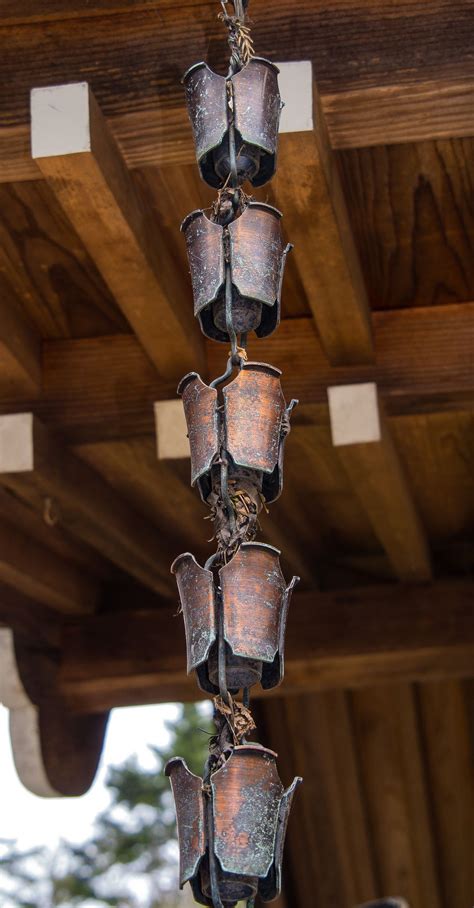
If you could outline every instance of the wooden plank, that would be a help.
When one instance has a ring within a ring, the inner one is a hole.
[[[383,585],[335,593],[295,592],[291,605],[287,632],[285,693],[363,686],[388,681],[471,676],[474,670],[474,589],[471,582],[452,584],[439,582],[431,586]],[[165,702],[170,699],[193,699],[198,695],[194,679],[184,676],[185,648],[182,622],[175,617],[176,608],[153,611],[124,611],[84,619],[64,631],[61,690],[74,708],[86,711],[143,702]],[[135,606],[139,604],[139,596],[131,593]]]
[[[31,325],[42,339],[56,339],[70,337],[87,337],[130,331],[129,326],[75,231],[67,219],[46,180],[0,185],[0,294],[23,312]]]
[[[28,123],[27,94],[32,85],[50,85],[60,73],[64,82],[88,78],[130,165],[138,167],[194,159],[178,75],[197,60],[209,57],[212,65],[219,65],[228,53],[224,30],[217,20],[214,2],[186,4],[186,29],[173,3],[159,4],[159,16],[153,4],[120,2],[71,5],[66,0],[19,6],[8,0],[2,35],[2,82],[7,88],[2,99],[2,120],[16,148],[7,151],[8,166],[0,169],[2,179],[19,179],[28,175]],[[293,5],[287,0],[276,0],[270,18],[264,0],[253,0],[252,16],[255,45],[259,54],[278,60],[312,60],[323,98],[332,144],[338,147],[411,140],[451,135],[473,135],[472,95],[474,79],[469,38],[473,27],[472,7],[463,0],[456,0],[451,6],[444,0],[433,0],[420,6],[419,0],[407,0],[395,6],[388,0],[378,0],[375,6],[370,0],[299,0],[296,31]],[[94,29],[90,28],[90,17],[94,15]],[[17,59],[22,59],[21,72],[17,67]],[[418,48],[425,48],[421,59]]]
[[[474,213],[466,203],[473,177],[474,138],[461,139],[360,149],[338,153],[338,160],[354,233],[361,261],[371,307],[375,309],[435,306],[470,300],[474,295],[474,264],[472,254],[472,237],[474,233]]]
[[[373,313],[378,362],[373,366],[334,369],[329,366],[317,338],[311,318],[284,320],[273,336],[250,344],[250,357],[276,364],[283,370],[283,386],[287,398],[298,397],[301,403],[292,418],[327,422],[327,385],[376,380],[388,414],[472,409],[474,398],[474,303],[456,305]],[[140,435],[154,436],[153,405],[155,401],[171,399],[176,395],[176,384],[161,381],[134,337],[128,334],[105,337],[48,342],[43,345],[43,385],[41,399],[24,404],[52,427],[57,427],[68,441],[82,443]],[[227,353],[217,344],[209,342],[207,352],[209,375],[222,374]],[[18,411],[18,402],[4,398],[0,402],[0,413]]]
[[[391,432],[406,471],[411,489],[432,545],[438,548],[441,560],[454,540],[468,539],[474,522],[474,412],[469,412],[407,415],[391,421]]]
[[[32,507],[29,503],[19,499],[17,495],[5,488],[0,487],[0,511],[4,519],[19,529],[26,535],[50,549],[63,559],[76,565],[85,570],[87,574],[95,578],[99,581],[112,581],[116,573],[115,568],[103,557],[97,552],[76,538],[69,535],[59,520],[59,514],[51,502],[44,501],[42,508]]]
[[[433,825],[438,851],[438,860],[443,883],[445,905],[469,905],[472,900],[474,881],[474,870],[472,858],[474,847],[474,820],[473,749],[468,716],[470,705],[464,696],[461,685],[453,680],[420,685],[418,690],[420,714],[428,771],[432,793]]]
[[[20,593],[59,612],[72,613],[81,613],[93,610],[98,600],[98,589],[97,582],[76,565],[69,563],[38,542],[33,540],[3,518],[0,522],[0,581]]]
[[[0,417],[0,436],[3,442],[0,454],[0,484],[14,491],[23,499],[42,509],[45,497],[50,498],[57,510],[61,524],[68,530],[104,555],[121,568],[160,594],[169,594],[170,581],[168,567],[162,563],[159,556],[162,546],[161,536],[152,525],[127,505],[98,474],[78,457],[57,443],[42,424],[29,413]]]
[[[273,188],[277,206],[285,213],[285,229],[295,247],[294,252],[299,272],[317,327],[322,346],[332,365],[337,366],[372,362],[374,358],[372,327],[366,290],[335,158],[331,148],[318,92],[314,87],[314,132],[286,136],[280,144],[279,165]]]
[[[203,342],[188,302],[181,272],[175,268],[172,255],[160,230],[154,223],[153,212],[138,195],[100,110],[86,82],[32,90],[32,153],[40,169],[84,244],[148,355],[164,378],[179,378],[183,372],[193,367],[203,367]]]
[[[404,686],[382,686],[354,692],[351,697],[354,721],[361,758],[360,763],[364,789],[367,796],[369,819],[372,828],[382,891],[405,897],[411,908],[423,908],[427,903],[439,907],[442,903],[438,887],[434,849],[430,822],[427,783],[424,770],[419,728],[417,724],[413,690]]]
[[[167,462],[157,461],[152,438],[135,438],[99,444],[82,445],[75,449],[82,459],[101,475],[117,493],[133,503],[136,510],[140,512],[160,534],[160,548],[159,559],[170,585],[170,590],[174,592],[175,583],[169,572],[169,567],[176,556],[186,549],[192,551],[196,557],[204,562],[214,550],[214,544],[210,545],[208,540],[211,535],[209,521],[204,521],[210,511],[201,501],[199,495],[190,485],[190,461]]]
[[[36,395],[39,391],[41,379],[40,341],[31,327],[18,309],[13,300],[4,295],[0,295],[0,395],[4,397],[15,396],[22,397]]]
[[[430,556],[425,533],[413,501],[405,474],[384,415],[375,382],[350,385],[329,386],[328,393],[332,438],[335,450],[350,480],[355,493],[367,514],[374,530],[382,544],[398,578],[402,580],[427,581],[431,576]]]

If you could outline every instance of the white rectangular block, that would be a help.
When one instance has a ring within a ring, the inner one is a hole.
[[[0,473],[26,472],[34,470],[33,427],[33,417],[31,413],[20,413],[0,416]]]
[[[32,89],[30,98],[31,120],[31,149],[33,158],[38,158],[91,151],[89,116],[89,83],[83,82]]]
[[[313,84],[312,65],[311,61],[302,61],[277,63],[280,73],[278,78],[281,97],[284,104],[281,114],[279,133],[309,131],[313,130]]]
[[[377,387],[375,383],[363,383],[328,387],[328,396],[332,441],[335,446],[340,446],[372,442],[377,442],[381,440],[381,427],[377,393]]]
[[[154,404],[157,456],[159,460],[170,459],[182,459],[190,457],[190,450],[183,404],[181,400],[158,401]]]

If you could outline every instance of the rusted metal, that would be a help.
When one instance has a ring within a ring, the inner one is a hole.
[[[182,396],[189,438],[191,457],[191,481],[192,485],[210,470],[212,464],[218,456],[220,444],[217,391],[203,383],[198,373],[191,372],[184,377],[178,387],[178,393]]]
[[[284,677],[284,644],[287,614],[292,590],[298,579],[294,576],[289,586],[285,582],[280,565],[278,548],[262,543],[244,543],[230,561],[220,569],[219,576],[223,606],[223,626],[224,638],[234,656],[262,662],[262,688],[268,689],[278,685]]]
[[[262,185],[270,179],[275,171],[279,120],[282,105],[278,88],[278,68],[265,58],[254,57],[239,71],[226,78],[212,71],[205,62],[195,64],[183,76],[188,111],[193,131],[197,159],[203,179],[211,186],[222,187],[230,178],[232,167],[232,143],[235,149],[235,165],[238,184],[247,179],[255,186]]]
[[[214,580],[212,572],[201,567],[191,553],[184,553],[176,558],[171,567],[171,571],[176,577],[184,620],[187,652],[187,669],[188,673],[199,668],[208,659],[210,650],[217,637],[215,614],[215,593]]]
[[[274,688],[282,681],[284,672],[284,645],[287,614],[292,590],[298,578],[294,577],[287,587],[280,566],[278,549],[262,543],[244,543],[230,561],[214,573],[199,566],[192,554],[186,553],[176,559],[171,569],[176,576],[185,626],[188,673],[196,670],[199,687],[214,694],[219,692],[217,642],[219,629],[218,608],[221,609],[223,639],[226,645],[226,675],[228,688],[233,691],[250,687],[260,680],[264,689]]]
[[[247,178],[255,187],[268,181],[275,170],[281,102],[278,87],[278,69],[266,59],[256,57],[245,15],[248,0],[232,0],[234,14],[229,16],[227,0],[221,0],[221,18],[228,29],[231,54],[227,77],[220,76],[202,62],[190,68],[183,79],[201,177],[220,191],[209,211],[193,211],[182,223],[188,252],[196,316],[206,337],[230,344],[227,369],[207,386],[195,371],[185,376],[177,389],[183,400],[191,452],[191,480],[210,509],[218,549],[201,568],[191,553],[180,555],[173,563],[185,626],[188,672],[195,671],[200,688],[214,694],[215,735],[211,736],[203,780],[191,773],[180,757],[167,764],[176,804],[180,854],[180,886],[189,881],[196,902],[214,908],[233,908],[244,899],[249,908],[259,899],[270,902],[280,894],[283,847],[291,803],[299,778],[285,791],[277,773],[275,753],[246,739],[255,728],[250,708],[250,688],[259,681],[264,689],[279,685],[284,673],[284,644],[288,607],[296,576],[287,586],[281,570],[277,548],[253,541],[259,528],[258,517],[265,501],[274,501],[282,491],[284,441],[290,429],[290,413],[297,400],[285,405],[279,370],[265,363],[247,362],[247,334],[253,330],[260,338],[269,335],[279,324],[281,287],[288,246],[283,245],[280,211],[266,204],[252,201],[241,186]],[[243,702],[238,704],[233,695],[241,689]]]
[[[248,202],[242,213],[227,225],[217,224],[202,210],[192,212],[183,222],[181,227],[186,240],[194,298],[194,313],[198,318],[203,332],[208,338],[229,343],[229,336],[226,326],[225,299],[226,260],[230,270],[232,289],[232,323],[236,333],[255,331],[258,337],[268,336],[279,325],[281,289],[287,252],[292,247],[284,245],[281,228],[281,213],[275,208],[264,203]]]
[[[170,778],[176,809],[180,856],[180,888],[196,874],[200,862],[205,852],[204,805],[202,795],[202,779],[191,772],[182,758],[176,757],[169,761],[165,769],[166,774]]]
[[[273,473],[278,464],[283,418],[286,407],[280,381],[281,371],[267,364],[253,363],[245,363],[233,382],[223,389],[226,439],[226,448],[236,465],[268,474]]]
[[[281,862],[288,817],[294,792],[301,779],[297,777],[285,792],[277,771],[275,753],[257,744],[245,744],[233,748],[225,760],[214,767],[207,783],[190,773],[183,760],[176,758],[169,762],[165,770],[171,779],[177,814],[180,854],[180,884],[190,880],[196,901],[202,904],[213,906],[209,868],[215,863],[219,898],[225,906],[234,906],[239,900],[252,898],[258,894],[266,901],[276,898],[281,888]]]
[[[204,384],[197,373],[191,373],[182,380],[177,391],[182,395],[191,449],[191,481],[193,485],[197,482],[204,502],[212,492],[211,467],[218,462],[221,451],[225,452],[232,466],[255,472],[257,485],[261,480],[261,490],[266,502],[274,501],[281,493],[283,482],[283,460],[284,442],[290,426],[290,414],[296,400],[286,406],[280,383],[281,371],[265,363],[248,362],[243,364],[236,378],[223,389],[224,406],[220,406],[216,390]]]

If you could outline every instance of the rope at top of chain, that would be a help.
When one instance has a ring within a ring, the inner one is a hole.
[[[228,29],[229,35],[228,41],[231,51],[230,69],[231,73],[235,72],[245,66],[255,54],[249,27],[245,24],[246,10],[248,4],[248,0],[232,0],[234,11],[234,15],[230,15],[227,10],[227,5],[230,0],[221,0],[222,11],[218,17],[224,22]]]

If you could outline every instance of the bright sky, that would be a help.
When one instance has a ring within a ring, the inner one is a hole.
[[[177,707],[171,703],[166,705],[135,707],[113,710],[109,721],[107,735],[100,766],[95,782],[89,792],[80,798],[62,799],[42,799],[28,792],[21,784],[16,775],[11,752],[8,728],[8,711],[0,704],[0,839],[15,839],[21,849],[36,845],[48,845],[52,847],[62,838],[80,843],[88,838],[96,815],[107,805],[109,799],[103,783],[109,766],[121,764],[134,753],[142,766],[151,768],[154,764],[148,745],[162,743],[168,735],[163,723],[177,715]]]

